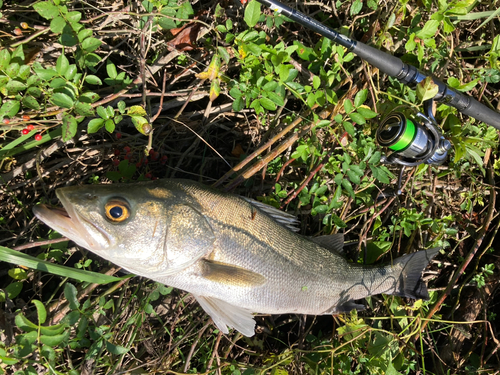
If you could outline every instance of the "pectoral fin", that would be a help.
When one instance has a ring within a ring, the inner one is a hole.
[[[229,332],[228,327],[234,328],[246,336],[249,337],[253,336],[255,331],[255,321],[250,310],[235,306],[221,300],[215,298],[195,295],[194,296],[205,311],[210,315],[215,324],[223,333],[228,334]]]
[[[266,278],[258,273],[239,267],[215,261],[202,259],[202,276],[208,280],[226,285],[230,285],[248,287],[253,287],[265,284]]]

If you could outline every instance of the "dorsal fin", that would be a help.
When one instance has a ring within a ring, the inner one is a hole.
[[[290,230],[295,232],[300,231],[298,227],[299,223],[298,219],[293,215],[282,211],[274,207],[247,197],[241,197],[246,201],[267,214],[268,215],[281,225]]]
[[[309,237],[312,241],[321,246],[329,250],[341,255],[345,254],[344,247],[344,236],[342,233],[340,233],[315,237]]]

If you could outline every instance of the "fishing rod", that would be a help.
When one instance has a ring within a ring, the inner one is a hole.
[[[433,115],[432,105],[434,100],[456,108],[461,112],[500,130],[500,114],[471,97],[453,89],[437,78],[432,77],[433,82],[438,86],[438,93],[431,99],[424,102],[424,113],[411,113],[407,116],[401,112],[392,113],[383,120],[376,134],[377,141],[383,146],[387,147],[394,152],[383,161],[408,166],[414,166],[422,163],[433,164],[442,164],[446,158],[448,151],[451,147],[451,143],[443,137],[440,129]],[[414,66],[405,63],[397,57],[345,36],[298,11],[275,0],[256,0],[260,3],[298,23],[326,37],[336,43],[341,45],[384,73],[399,80],[403,84],[413,87],[420,82],[429,77]]]

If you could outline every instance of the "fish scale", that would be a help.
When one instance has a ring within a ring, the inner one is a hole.
[[[45,205],[34,206],[34,213],[42,221],[81,246],[133,273],[192,293],[222,332],[228,333],[228,327],[235,328],[247,336],[253,336],[255,323],[253,313],[276,314],[286,313],[331,314],[364,308],[353,301],[377,294],[384,293],[417,298],[428,298],[427,288],[420,278],[422,271],[437,253],[438,249],[420,251],[395,259],[391,265],[364,266],[347,262],[339,253],[343,245],[343,238],[339,235],[310,238],[295,233],[297,220],[293,216],[250,199],[218,191],[188,180],[165,179],[131,184],[77,186],[58,189],[56,193],[65,210],[52,209]],[[112,207],[114,214],[111,218],[107,213]]]

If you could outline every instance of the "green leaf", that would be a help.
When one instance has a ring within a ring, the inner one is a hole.
[[[177,26],[174,20],[165,17],[161,17],[158,21],[159,25],[164,29],[165,29],[169,30],[177,27]],[[163,7],[160,12],[163,15],[174,17],[176,16],[176,11],[170,7]]]
[[[350,10],[350,15],[353,16],[359,14],[363,6],[363,4],[362,0],[355,0],[352,4]]]
[[[356,108],[361,106],[366,100],[368,95],[368,90],[366,89],[361,89],[356,95],[354,101],[354,105]]]
[[[352,101],[350,99],[346,99],[344,102],[344,108],[347,114],[348,113],[353,112],[354,108]]]
[[[20,102],[17,100],[6,100],[8,101],[4,101],[3,105],[0,108],[0,117],[5,116],[9,118],[13,118],[19,112],[20,106]]]
[[[76,135],[78,124],[74,116],[67,114],[65,114],[62,118],[62,140],[66,142],[70,140]]]
[[[82,14],[78,11],[70,11],[72,12],[68,12],[65,16],[67,20],[71,23],[75,23],[79,22],[82,16]]]
[[[319,76],[314,76],[313,79],[313,85],[314,89],[318,89],[319,88],[321,84],[321,80]]]
[[[363,116],[356,112],[353,112],[349,114],[349,116],[353,122],[357,123],[362,125],[366,123],[365,119]]]
[[[85,77],[85,81],[90,84],[95,85],[102,85],[102,82],[100,78],[94,75],[88,75]]]
[[[115,124],[113,120],[111,119],[105,121],[105,126],[106,130],[110,133],[113,133],[115,129]]]
[[[53,33],[58,34],[62,33],[63,30],[66,25],[66,21],[65,20],[62,16],[59,15],[57,16],[51,20],[50,25],[50,29]]]
[[[0,68],[1,70],[5,70],[9,65],[11,58],[9,51],[7,48],[4,48],[0,50]]]
[[[346,223],[338,216],[337,215],[333,213],[332,216],[333,223],[339,228],[343,228],[347,227]]]
[[[417,84],[417,86],[416,90],[417,96],[422,102],[424,101],[432,98],[438,93],[439,89],[438,85],[434,83],[432,77],[426,77],[426,78]]]
[[[352,198],[354,199],[355,197],[354,191],[352,185],[350,181],[344,178],[341,183],[344,188],[348,193],[351,197]]]
[[[377,115],[377,113],[363,106],[357,108],[357,112],[361,115],[366,119],[370,119],[376,117]]]
[[[70,309],[72,310],[76,310],[80,307],[80,303],[78,300],[78,292],[76,288],[73,284],[69,283],[66,283],[64,289],[64,294],[69,304]]]
[[[193,9],[189,1],[187,1],[183,3],[177,11],[176,17],[182,19],[189,19],[194,13]]]
[[[73,99],[68,95],[64,93],[55,93],[50,100],[52,103],[60,107],[65,108],[73,108],[71,107],[75,104],[74,103]]]
[[[40,341],[41,343],[50,347],[55,347],[66,341],[69,337],[70,332],[69,329],[67,331],[59,335],[49,336],[45,335],[41,335],[40,337]]]
[[[118,75],[116,67],[110,60],[109,58],[106,63],[106,70],[109,78],[116,79],[117,75]]]
[[[423,29],[416,33],[416,37],[420,38],[421,39],[427,39],[433,37],[434,37],[437,32],[440,22],[441,21],[431,19],[426,22],[423,28]]]
[[[16,315],[15,319],[15,323],[17,327],[26,332],[29,332],[38,331],[38,325],[34,324],[21,313],[20,313]]]
[[[38,320],[39,325],[40,325],[44,324],[46,320],[47,314],[44,304],[41,301],[34,299],[31,301],[35,304],[37,312]]]
[[[101,118],[97,118],[90,121],[89,121],[87,130],[89,134],[90,133],[95,133],[101,128],[104,126],[105,119]]]
[[[260,99],[260,103],[265,109],[274,111],[275,109],[276,111],[277,107],[275,103],[271,100],[267,98],[263,97],[261,98]]]
[[[228,64],[230,60],[230,56],[226,48],[220,46],[218,47],[217,48],[218,52],[223,61],[227,64]]]
[[[125,111],[126,107],[126,103],[123,101],[119,101],[117,105],[119,112],[123,114]]]
[[[81,45],[83,50],[88,53],[92,52],[96,50],[101,46],[102,42],[98,39],[91,37],[89,37],[84,40]]]
[[[23,288],[23,282],[13,282],[8,285],[3,290],[0,290],[0,302],[5,302],[6,298],[5,294],[3,291],[7,292],[7,294],[8,298],[12,300],[20,294]]]
[[[268,92],[267,95],[277,106],[282,106],[284,105],[284,101],[282,97],[274,92]]]
[[[147,113],[143,107],[139,105],[135,105],[128,108],[127,115],[132,116],[146,116],[147,114]]]
[[[91,29],[89,29],[83,28],[83,29],[79,31],[77,37],[80,42],[82,42],[86,39],[92,36],[93,33]]]
[[[50,80],[52,78],[57,75],[57,72],[53,69],[34,68],[35,73],[43,80],[46,81]]]
[[[355,130],[354,126],[350,122],[344,121],[342,124],[345,130],[349,135],[354,136],[355,134]]]
[[[69,61],[65,55],[63,50],[63,52],[58,58],[56,64],[56,70],[59,75],[64,76],[66,73],[69,67]]]
[[[16,280],[23,280],[27,278],[27,272],[24,270],[20,268],[14,268],[8,270],[8,275],[12,278]]]
[[[245,105],[244,100],[241,98],[243,97],[239,97],[235,99],[232,105],[233,110],[236,112],[238,112],[244,109]]]
[[[87,117],[90,116],[94,116],[94,111],[91,105],[88,103],[77,101],[74,107],[74,112],[78,115]]]
[[[110,118],[110,117],[106,110],[103,106],[100,106],[96,108],[96,110],[97,114],[102,118],[106,120]]]
[[[5,86],[8,91],[15,94],[26,89],[26,84],[20,81],[11,79],[7,84],[6,86]]]
[[[244,20],[247,24],[250,27],[254,27],[258,23],[261,13],[260,3],[255,0],[251,0],[247,5],[245,9]]]
[[[141,116],[131,116],[131,119],[134,125],[139,132],[144,135],[148,135],[151,132],[152,128],[147,119]]]
[[[33,7],[37,13],[38,13],[44,18],[48,20],[52,19],[57,16],[59,15],[59,11],[58,7],[54,5],[51,1],[43,1],[33,5]]]
[[[352,183],[359,185],[361,181],[360,180],[360,176],[357,174],[351,169],[350,169],[346,172]]]
[[[101,58],[97,55],[93,53],[90,53],[86,55],[84,59],[85,66],[88,67],[92,68],[96,66],[101,60]]]
[[[130,350],[122,346],[111,344],[110,342],[106,341],[106,349],[112,354],[116,355],[120,355],[128,352]]]

